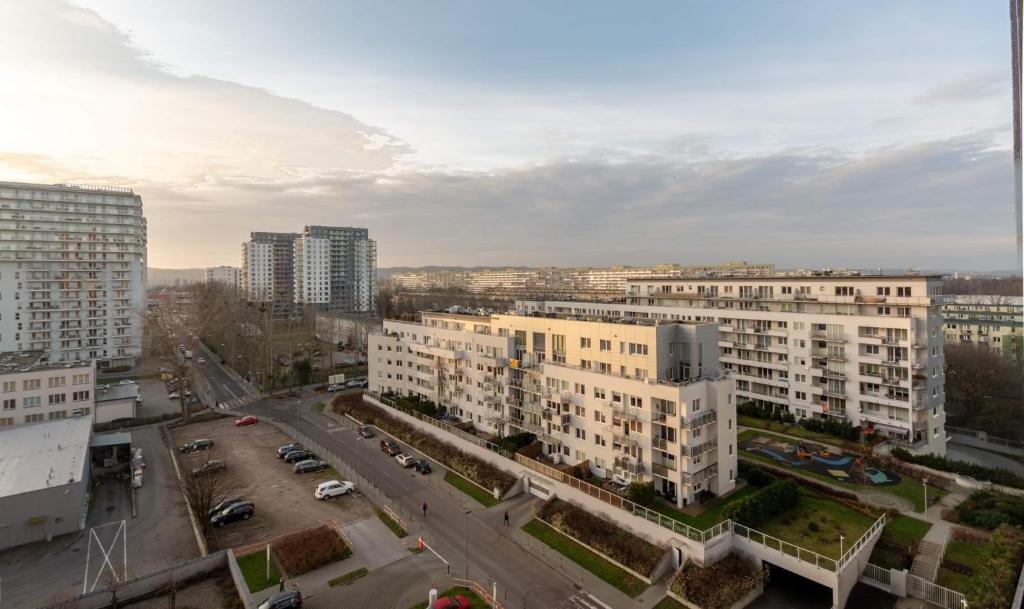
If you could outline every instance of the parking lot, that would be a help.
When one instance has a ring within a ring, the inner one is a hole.
[[[339,476],[330,469],[319,473],[293,474],[291,465],[277,458],[277,448],[292,440],[270,424],[262,421],[254,425],[235,427],[234,419],[226,417],[218,420],[192,424],[171,430],[175,445],[179,446],[190,440],[204,438],[215,440],[214,450],[178,456],[183,473],[213,458],[225,460],[239,491],[238,495],[253,502],[257,508],[252,520],[235,522],[214,530],[214,546],[218,548],[243,546],[263,541],[284,533],[334,520],[342,526],[374,515],[372,504],[362,496],[346,496],[325,502],[314,499],[313,492],[318,483]]]

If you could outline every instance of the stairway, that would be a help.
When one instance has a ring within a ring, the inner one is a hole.
[[[914,559],[910,573],[931,582],[934,582],[942,559],[943,547],[939,543],[932,541],[922,540],[919,545],[917,554]]]

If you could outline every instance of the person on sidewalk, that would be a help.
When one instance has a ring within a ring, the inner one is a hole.
[[[427,502],[425,501],[424,500],[421,507],[423,516],[425,517],[427,513],[428,507]]]
[[[508,527],[510,527],[510,518],[509,513],[506,509],[504,512],[504,524]]]
[[[279,592],[283,592],[285,587],[284,584],[283,577],[279,577]]]

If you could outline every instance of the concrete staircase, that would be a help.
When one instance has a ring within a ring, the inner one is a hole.
[[[918,552],[914,559],[910,573],[932,582],[935,580],[942,557],[943,549],[939,543],[932,541],[922,540],[918,548]]]

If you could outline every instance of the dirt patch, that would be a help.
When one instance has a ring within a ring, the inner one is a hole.
[[[277,458],[277,448],[293,440],[272,425],[262,421],[255,425],[235,428],[232,417],[192,424],[170,430],[176,447],[192,439],[207,438],[214,440],[216,449],[211,455],[226,461],[230,471],[237,479],[241,496],[255,503],[256,515],[248,521],[238,521],[213,530],[211,548],[238,547],[260,542],[285,533],[323,524],[331,520],[343,525],[374,516],[372,504],[362,496],[345,496],[326,502],[315,499],[313,493],[318,483],[334,478],[341,479],[333,470],[307,474],[293,474],[291,465]],[[178,455],[182,471],[187,471],[209,458],[202,451],[192,456]]]
[[[225,570],[221,570],[210,576],[191,583],[180,585],[175,594],[175,609],[204,609],[210,607],[216,607],[224,609],[245,609],[229,573]],[[123,605],[126,609],[166,609],[169,605],[169,598],[166,594],[150,597],[144,600]]]

